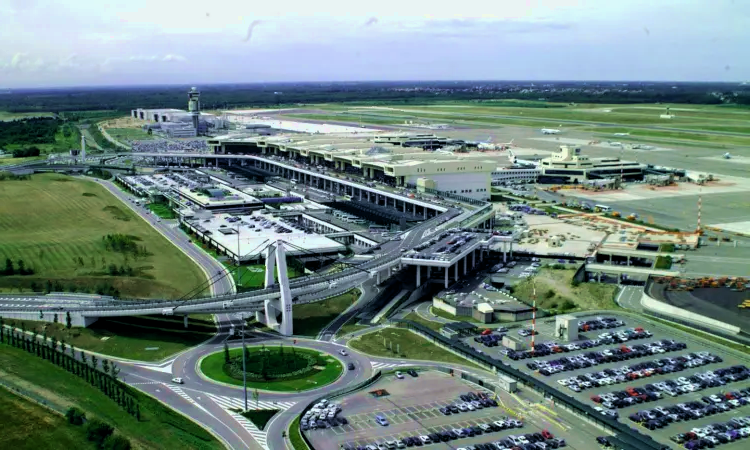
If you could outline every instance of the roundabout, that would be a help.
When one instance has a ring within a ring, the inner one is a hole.
[[[256,345],[246,347],[244,364],[245,370],[243,374],[243,352],[242,348],[225,349],[208,354],[201,359],[198,366],[201,375],[210,381],[237,386],[243,386],[243,375],[247,378],[247,388],[273,392],[301,392],[321,388],[337,381],[344,372],[343,364],[331,354],[317,350],[295,346],[273,345]]]

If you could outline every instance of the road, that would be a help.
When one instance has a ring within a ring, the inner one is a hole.
[[[235,286],[231,275],[221,263],[191,242],[187,235],[179,229],[179,223],[175,220],[168,220],[160,219],[144,207],[136,205],[134,201],[137,197],[122,190],[113,183],[105,180],[97,180],[100,184],[171,242],[196,263],[204,271],[206,278],[212,281],[211,288],[211,297],[235,293]],[[200,287],[189,284],[185,286],[192,289]],[[193,292],[193,296],[200,296],[201,292]]]
[[[275,407],[282,410],[269,424],[264,433],[242,424],[226,409],[228,405],[244,409],[244,395],[241,387],[214,383],[202,377],[198,369],[200,360],[208,354],[223,351],[223,342],[228,336],[228,329],[233,325],[238,327],[241,319],[235,316],[219,315],[219,333],[208,342],[161,363],[153,364],[118,361],[122,381],[152,395],[170,407],[188,416],[216,434],[232,449],[285,449],[282,433],[307,404],[319,397],[346,386],[360,382],[368,378],[379,368],[409,365],[408,361],[369,357],[346,347],[346,340],[340,343],[327,342],[295,337],[287,337],[256,331],[248,331],[246,339],[247,345],[272,344],[281,344],[312,349],[329,353],[345,363],[354,362],[355,370],[346,370],[336,382],[322,388],[300,393],[259,392],[260,407]],[[248,392],[248,407],[255,408],[252,392]],[[421,361],[420,366],[436,366],[445,364]],[[175,377],[182,377],[184,384],[178,385],[170,381]],[[229,348],[241,347],[241,341],[231,341]],[[473,372],[486,376],[487,374],[474,368]],[[339,354],[345,348],[347,356]],[[362,330],[359,334],[373,330]],[[454,366],[463,370],[470,369]]]

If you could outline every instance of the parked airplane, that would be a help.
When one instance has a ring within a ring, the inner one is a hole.
[[[562,130],[558,129],[552,129],[544,128],[540,131],[544,134],[560,134]]]
[[[509,159],[512,164],[516,164],[528,166],[532,167],[536,167],[540,166],[538,161],[526,160],[522,160],[517,157],[513,152],[512,150],[508,149],[508,153]]]
[[[466,141],[466,144],[470,146],[476,146],[480,150],[505,150],[510,147],[514,146],[513,140],[507,143],[492,143],[492,138],[491,136],[485,141]]]
[[[621,137],[625,136],[629,136],[631,134],[629,133],[615,133],[612,135]]]
[[[728,152],[723,155],[724,160],[725,159],[730,159],[733,157],[729,154],[731,153],[729,153]]]

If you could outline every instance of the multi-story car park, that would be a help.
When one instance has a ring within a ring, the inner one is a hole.
[[[512,359],[513,353],[501,345],[485,344],[486,339],[464,338],[466,342],[489,356],[497,358],[574,398],[595,407],[602,416],[613,417],[666,445],[675,445],[670,437],[715,423],[726,421],[738,414],[749,414],[750,392],[750,359],[739,353],[710,343],[659,324],[633,317],[616,315],[600,320],[595,316],[580,316],[578,340],[564,343],[554,335],[554,319],[538,322],[534,356]],[[723,443],[722,448],[735,449],[743,448],[743,444],[734,439]],[[504,331],[529,344],[530,337],[521,337],[515,328]]]

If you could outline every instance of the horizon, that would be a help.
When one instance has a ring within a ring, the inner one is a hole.
[[[104,90],[111,89],[115,90],[124,89],[167,89],[189,87],[195,86],[201,89],[205,87],[239,86],[288,85],[361,84],[388,84],[411,83],[427,84],[444,83],[476,83],[499,84],[518,84],[533,83],[556,84],[570,83],[581,84],[585,83],[596,84],[621,84],[666,85],[670,84],[679,85],[744,85],[749,81],[717,81],[713,80],[703,81],[647,80],[534,80],[499,80],[447,79],[445,80],[357,80],[335,81],[272,81],[203,83],[199,82],[191,83],[137,84],[101,85],[82,86],[78,85],[65,85],[13,88],[0,86],[0,95],[16,92],[30,92],[54,90]]]

